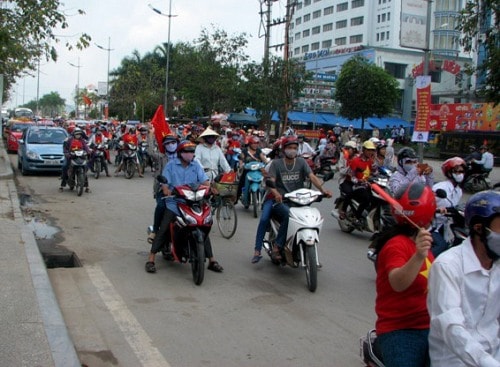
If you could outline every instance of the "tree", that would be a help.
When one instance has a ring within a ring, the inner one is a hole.
[[[399,96],[397,80],[389,74],[383,69],[371,63],[366,59],[360,56],[355,56],[344,64],[338,79],[335,84],[336,89],[335,96],[336,101],[341,103],[339,114],[351,120],[361,118],[362,120],[361,130],[364,130],[364,123],[366,118],[374,116],[382,117],[392,112],[394,106]]]
[[[22,73],[36,70],[39,59],[57,61],[57,54],[54,44],[60,42],[60,38],[53,31],[59,27],[63,29],[68,27],[65,14],[59,8],[61,4],[59,0],[4,0],[0,10],[0,72],[5,78],[5,90],[7,91],[14,82]],[[68,41],[64,45],[69,49],[75,47],[82,49],[88,46],[91,39],[89,35],[82,33],[74,45]],[[78,14],[84,14],[83,10],[78,10]]]
[[[58,92],[51,92],[45,95],[40,98],[37,105],[36,99],[31,101],[20,107],[25,107],[29,108],[36,113],[37,107],[38,107],[41,116],[45,116],[56,117],[60,115],[64,109],[65,105],[65,99],[61,98]]]
[[[480,54],[484,54],[484,60],[478,60],[478,64],[475,68],[471,67],[468,71],[470,73],[476,72],[480,82],[480,90],[477,91],[480,96],[485,98],[488,102],[492,102],[498,104],[500,100],[500,1],[496,0],[467,0],[465,7],[460,13],[458,29],[462,34],[460,42],[466,52],[476,51]]]

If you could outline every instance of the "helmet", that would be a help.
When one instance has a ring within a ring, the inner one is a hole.
[[[281,144],[281,146],[283,149],[289,145],[294,144],[298,145],[298,141],[297,137],[293,136],[289,136],[291,137],[286,137],[282,139]]]
[[[142,132],[147,132],[148,130],[149,129],[145,126],[141,126],[143,127],[140,127],[139,131]]]
[[[77,127],[73,130],[72,135],[74,136],[78,135],[82,136],[83,134],[83,130],[81,128]]]
[[[378,144],[377,145],[377,151],[381,150],[382,149],[387,147],[388,146],[385,140],[380,140]]]
[[[370,150],[374,150],[376,149],[376,145],[372,141],[368,140],[363,143],[363,149]]]
[[[487,145],[484,145],[480,146],[479,150],[488,150],[488,149]]]
[[[468,147],[471,152],[474,151],[478,150],[476,149],[478,148],[474,145],[469,145],[469,147]]]
[[[136,128],[133,126],[132,125],[129,129],[129,133],[135,133],[136,132]]]
[[[392,213],[398,224],[409,223],[405,216],[419,226],[424,227],[428,226],[431,222],[434,216],[436,208],[436,199],[431,187],[419,182],[417,183],[411,183],[398,192],[395,197],[398,202],[402,207],[402,212],[392,208]]]
[[[183,140],[179,145],[178,143],[177,152],[194,152],[196,147],[196,145],[190,141],[186,140]]]
[[[500,192],[491,190],[489,191],[483,191],[475,194],[467,201],[464,214],[466,225],[469,226],[475,223],[475,219],[486,219],[500,213]]]
[[[397,155],[398,164],[401,166],[402,166],[404,158],[405,159],[409,159],[407,158],[413,159],[417,159],[417,156],[415,152],[412,148],[405,147],[400,150],[399,151]]]
[[[167,134],[169,135],[165,135],[162,140],[162,144],[165,145],[166,143],[173,142],[178,142],[178,138],[174,135],[172,134]]]
[[[445,177],[450,178],[452,178],[452,173],[453,169],[461,165],[464,169],[464,171],[467,167],[466,163],[462,158],[458,157],[454,157],[446,160],[441,166],[442,171]]]
[[[260,139],[256,136],[251,136],[248,141],[248,144],[258,144],[260,141]]]
[[[305,139],[305,135],[304,134],[300,134],[296,137],[299,139]]]
[[[380,139],[376,137],[372,137],[368,140],[372,142],[377,146],[380,144]]]
[[[349,141],[347,141],[344,145],[344,147],[348,148],[357,149],[357,146],[355,142],[351,140]]]
[[[120,123],[120,127],[126,127],[126,123],[127,122],[123,121]]]

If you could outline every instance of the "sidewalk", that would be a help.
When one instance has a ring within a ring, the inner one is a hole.
[[[72,342],[69,337],[61,312],[48,277],[46,267],[38,248],[33,232],[25,223],[21,211],[12,168],[2,140],[0,138],[0,244],[2,251],[0,262],[0,330],[0,366],[76,367],[81,366]]]

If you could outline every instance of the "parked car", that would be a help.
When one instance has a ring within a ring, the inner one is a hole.
[[[61,171],[65,162],[65,158],[63,152],[63,144],[68,135],[67,131],[64,128],[51,126],[35,126],[33,125],[24,131],[19,143],[18,156],[18,168],[23,175],[36,172],[42,172]]]
[[[4,131],[6,139],[7,148],[7,152],[17,152],[18,148],[18,141],[21,137],[24,130],[26,130],[29,126],[33,125],[33,122],[23,122],[15,121],[10,124],[8,124]]]

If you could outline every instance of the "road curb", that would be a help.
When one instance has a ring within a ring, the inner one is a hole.
[[[7,153],[5,149],[3,139],[0,139],[0,179],[13,179],[14,176],[12,167]]]

